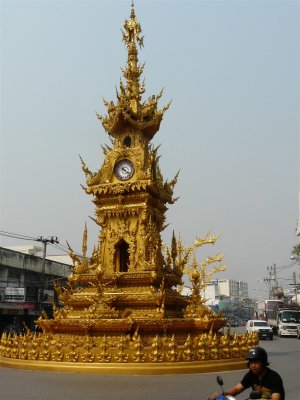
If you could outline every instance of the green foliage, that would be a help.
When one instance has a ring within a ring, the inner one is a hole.
[[[300,257],[300,242],[299,244],[294,246],[292,252],[292,254],[296,256],[296,257]]]

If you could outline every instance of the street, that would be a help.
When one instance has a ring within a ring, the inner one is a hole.
[[[209,394],[219,389],[216,380],[217,373],[213,373],[182,375],[138,376],[93,375],[85,374],[49,372],[13,369],[0,367],[1,399],[10,400],[20,399],[25,400],[105,400],[125,400],[129,399],[156,400],[181,399],[185,400],[206,400]],[[296,400],[300,398],[299,362],[300,358],[300,341],[295,338],[279,338],[275,336],[273,341],[261,341],[260,346],[265,348],[269,355],[270,368],[279,372],[283,379],[286,392],[286,400]],[[238,382],[246,370],[220,373],[222,377],[226,388]],[[238,399],[244,400],[247,396],[248,391],[240,395]]]

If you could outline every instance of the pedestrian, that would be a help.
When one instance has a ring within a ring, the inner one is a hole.
[[[249,370],[242,379],[240,383],[225,391],[223,395],[228,395],[235,396],[239,394],[250,387],[254,390],[260,392],[262,399],[281,400],[285,400],[285,393],[282,379],[278,373],[268,367],[269,364],[267,352],[261,347],[256,347],[249,350],[247,357]],[[211,400],[216,400],[220,393],[215,393],[211,396]]]

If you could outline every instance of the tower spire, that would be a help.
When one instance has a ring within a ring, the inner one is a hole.
[[[124,21],[124,30],[122,31],[123,37],[123,42],[125,43],[128,52],[127,65],[123,70],[123,75],[126,80],[126,88],[125,92],[130,104],[132,111],[136,113],[138,110],[140,105],[141,97],[144,92],[144,88],[140,86],[139,80],[143,70],[143,66],[138,66],[138,56],[137,43],[141,49],[143,46],[143,36],[141,36],[142,30],[140,24],[137,19],[135,13],[134,4],[132,0],[130,19]]]
[[[117,96],[117,102],[109,101],[104,100],[104,104],[107,108],[108,113],[105,117],[97,113],[98,118],[107,132],[114,137],[118,137],[123,134],[125,130],[134,130],[149,140],[153,137],[158,130],[165,111],[169,108],[169,103],[159,111],[158,106],[158,102],[162,95],[162,90],[159,94],[150,96],[146,101],[142,102],[142,96],[145,91],[144,82],[139,81],[144,69],[144,64],[139,65],[138,60],[138,48],[143,48],[143,39],[141,26],[135,14],[134,4],[132,0],[130,17],[124,21],[122,32],[122,39],[127,49],[127,65],[121,70],[126,81],[125,85],[121,79]]]

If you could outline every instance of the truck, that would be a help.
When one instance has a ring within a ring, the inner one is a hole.
[[[278,309],[282,308],[284,305],[284,301],[280,299],[266,299],[268,300],[263,300],[256,302],[254,312],[255,310],[255,318],[253,319],[258,319],[267,321],[271,327],[272,329],[274,334],[277,334],[277,326],[278,324],[277,319],[277,315]]]
[[[296,303],[290,303],[285,301],[281,299],[268,299],[257,302],[255,306],[255,318],[260,319],[267,321],[272,328],[274,334],[278,334],[280,336],[297,336],[297,326],[300,325],[300,306]]]
[[[296,307],[293,307],[278,309],[277,316],[277,330],[278,336],[282,337],[283,336],[293,336],[297,337],[297,332],[300,326],[300,307],[298,306],[294,306]]]

